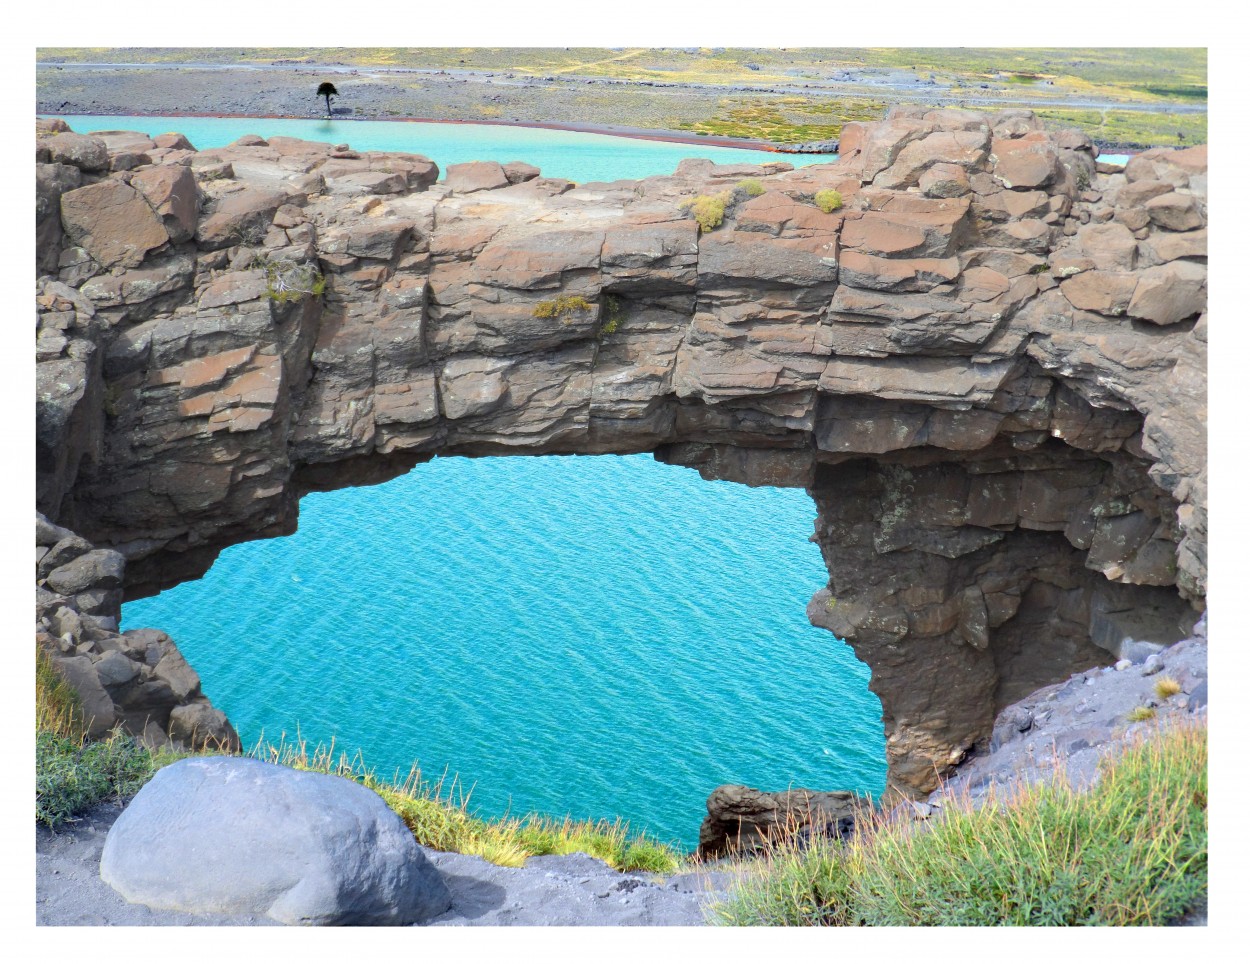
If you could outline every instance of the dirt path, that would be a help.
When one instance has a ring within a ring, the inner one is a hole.
[[[581,63],[548,71],[552,74],[568,74],[583,68],[598,66],[608,63],[617,63],[636,58],[646,52],[646,48],[639,48],[616,57],[596,61]]]

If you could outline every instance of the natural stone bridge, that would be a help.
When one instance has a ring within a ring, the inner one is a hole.
[[[820,510],[815,529],[831,578],[808,607],[810,619],[852,642],[884,707],[891,784],[918,793],[988,733],[996,708],[1144,638],[1171,642],[1204,605],[1206,540],[1206,148],[1143,153],[1120,174],[1100,165],[1083,134],[1046,134],[1028,113],[898,110],[878,125],[846,125],[839,162],[800,169],[684,161],[674,176],[576,186],[519,163],[455,165],[442,184],[428,159],[274,138],[196,152],[180,136],[72,135],[41,121],[38,140],[39,506],[52,520],[125,555],[128,592],[138,596],[201,574],[226,544],[293,531],[302,493],[387,479],[436,454],[651,453],[714,478],[808,488]],[[722,194],[724,223],[703,233],[682,202]],[[826,213],[813,199],[833,189],[842,205]]]

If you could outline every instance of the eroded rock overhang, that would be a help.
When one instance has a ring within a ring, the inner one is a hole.
[[[810,619],[849,640],[870,667],[885,716],[892,784],[919,792],[988,733],[996,707],[1145,638],[1171,642],[1204,605],[1206,577],[1206,148],[1148,151],[1117,172],[1099,165],[1084,134],[1045,132],[1029,113],[898,109],[879,124],[847,124],[838,163],[801,168],[683,162],[673,176],[576,185],[521,164],[454,165],[440,183],[435,164],[417,155],[365,153],[278,137],[197,152],[176,135],[75,135],[43,122],[37,144],[39,311],[39,508],[54,520],[126,555],[128,592],[139,595],[201,574],[226,544],[294,531],[300,494],[385,479],[437,454],[651,453],[721,479],[808,488],[819,508],[816,532],[831,578],[809,607]],[[723,224],[702,232],[685,203],[702,194],[725,202]]]

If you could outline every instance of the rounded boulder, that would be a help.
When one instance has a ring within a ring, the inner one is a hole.
[[[445,883],[398,816],[373,791],[341,777],[303,772],[247,758],[211,757],[182,760],[163,769],[138,793],[112,827],[103,846],[100,877],[132,903],[194,913],[263,914],[288,925],[406,925],[426,920],[450,908],[451,898]]]

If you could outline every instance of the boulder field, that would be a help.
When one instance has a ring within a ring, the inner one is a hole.
[[[1101,164],[1084,134],[1046,131],[1029,112],[895,109],[880,123],[846,125],[838,162],[804,168],[683,161],[672,176],[578,185],[519,163],[478,162],[440,170],[425,157],[250,135],[223,149],[197,151],[181,135],[73,134],[59,121],[37,121],[37,509],[103,553],[131,597],[201,575],[225,545],[294,531],[301,494],[388,479],[436,455],[650,453],[713,478],[807,488],[818,509],[815,533],[831,577],[807,614],[855,647],[883,704],[891,785],[918,797],[991,733],[997,712],[1034,690],[1122,656],[1144,638],[1163,645],[1182,639],[1206,604],[1206,148],[1145,151],[1121,169]]]

